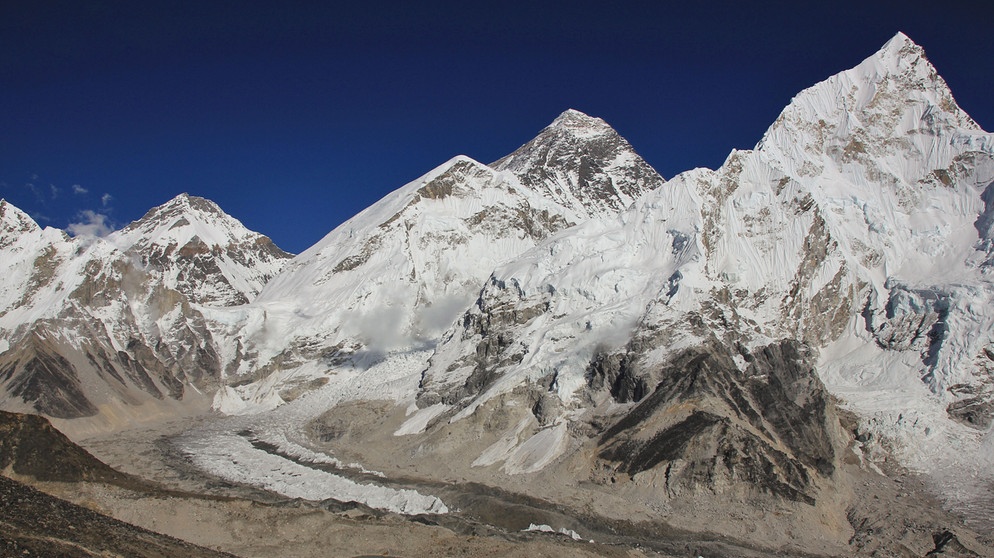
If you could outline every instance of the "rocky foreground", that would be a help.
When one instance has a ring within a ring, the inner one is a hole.
[[[151,557],[220,557],[233,555],[208,549],[165,535],[127,523],[50,495],[7,477],[0,477],[0,552],[4,556],[81,557],[106,556]]]

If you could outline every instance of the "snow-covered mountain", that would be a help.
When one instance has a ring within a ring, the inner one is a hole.
[[[1,202],[0,252],[9,269],[0,292],[1,374],[5,408],[31,410],[64,419],[100,415],[101,420],[118,421],[132,413],[148,414],[156,401],[166,403],[191,399],[190,391],[210,394],[218,388],[220,359],[201,310],[203,304],[232,304],[255,296],[261,285],[291,257],[276,248],[265,236],[250,232],[207,200],[181,195],[120,231],[103,238],[84,237],[70,238],[61,231],[41,228],[22,212],[6,202]]]
[[[572,110],[565,112],[530,142],[490,167],[461,155],[392,193],[342,225],[292,261],[282,274],[273,279],[250,306],[215,314],[235,341],[229,343],[233,381],[241,384],[239,391],[227,390],[217,405],[231,412],[246,403],[270,406],[288,398],[296,386],[326,377],[330,365],[347,362],[365,369],[393,352],[418,353],[425,360],[445,329],[475,301],[491,270],[518,257],[554,233],[596,216],[610,219],[641,194],[660,187],[665,181],[605,122]],[[246,377],[266,380],[260,383],[245,383]]]
[[[0,253],[12,270],[0,285],[0,371],[8,408],[30,407],[55,417],[103,415],[141,409],[148,400],[209,400],[221,412],[259,416],[258,439],[278,446],[301,443],[367,458],[403,455],[416,472],[429,478],[499,479],[508,488],[548,486],[546,498],[576,498],[603,515],[616,498],[637,517],[660,517],[687,530],[699,529],[701,514],[742,514],[749,505],[773,506],[804,532],[777,536],[832,540],[848,527],[844,466],[890,460],[932,475],[951,499],[966,503],[990,483],[994,448],[994,138],[962,111],[920,47],[900,33],[862,63],[798,93],[752,150],[732,152],[720,169],[692,169],[666,182],[604,121],[568,110],[521,148],[489,166],[458,156],[373,204],[293,259],[204,200],[182,195],[106,239],[71,239],[59,231],[40,228],[18,209],[0,201]]]
[[[787,336],[821,348],[851,332],[884,349],[915,349],[921,352],[922,375],[937,395],[956,383],[982,384],[988,373],[971,365],[991,340],[984,324],[961,325],[980,335],[948,332],[949,323],[926,339],[953,296],[980,303],[988,285],[990,249],[987,187],[994,178],[991,135],[983,131],[955,104],[949,91],[916,44],[900,34],[862,64],[798,94],[753,151],[734,151],[718,171],[699,169],[676,176],[664,187],[643,197],[617,220],[592,219],[495,271],[470,317],[493,315],[491,308],[541,308],[519,332],[527,357],[512,369],[535,378],[556,370],[559,395],[568,400],[584,382],[585,364],[595,352],[620,348],[640,330],[666,327],[667,335],[718,336],[750,347]],[[653,344],[666,355],[683,346],[670,338]],[[699,335],[685,319],[689,313],[703,316]],[[981,303],[969,321],[980,320]],[[453,355],[467,354],[467,348],[454,348]]]
[[[994,315],[990,277],[990,186],[994,178],[994,137],[980,129],[956,104],[946,86],[917,45],[900,33],[862,64],[799,93],[752,151],[733,151],[719,170],[690,170],[642,197],[617,219],[592,219],[551,239],[494,271],[475,306],[443,337],[421,382],[418,403],[451,405],[452,421],[462,420],[486,402],[533,384],[555,395],[532,438],[518,433],[503,456],[507,458],[549,430],[566,428],[606,398],[622,405],[656,396],[689,354],[728,355],[744,379],[759,376],[757,355],[785,350],[782,339],[796,340],[820,355],[793,359],[817,367],[820,379],[908,462],[930,470],[940,448],[959,447],[964,463],[989,462],[994,455],[980,454],[994,414]],[[727,385],[711,394],[736,403],[718,415],[741,421],[751,406],[766,425],[779,422],[752,398],[727,395]],[[791,444],[775,428],[761,438],[775,448]],[[677,414],[696,421],[694,408],[714,410],[707,398]]]
[[[121,251],[139,255],[143,267],[160,275],[165,286],[183,292],[195,303],[214,306],[230,306],[247,303],[256,296],[265,284],[280,271],[291,255],[279,249],[269,238],[246,229],[240,222],[223,212],[214,202],[198,197],[182,194],[163,205],[150,210],[143,218],[106,237]]]

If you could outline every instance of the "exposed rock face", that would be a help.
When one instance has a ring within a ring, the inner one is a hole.
[[[628,142],[602,120],[574,110],[567,110],[535,138],[517,150],[491,165],[496,170],[513,172],[525,187],[535,190],[567,207],[580,207],[585,217],[624,210],[637,198],[647,191],[663,185],[663,180],[654,169],[638,156]]]
[[[37,225],[27,214],[0,198],[0,249],[5,249],[14,245],[20,235],[30,233],[38,229]]]
[[[988,431],[994,419],[994,395],[991,384],[982,384],[981,386],[959,385],[950,386],[949,392],[958,398],[945,407],[950,417],[959,422],[965,424],[981,431]]]
[[[75,418],[97,414],[97,409],[84,393],[75,367],[63,355],[61,351],[36,331],[23,340],[18,350],[10,350],[0,355],[0,377],[10,394],[27,402],[32,402],[36,411],[56,418]]]
[[[792,500],[814,504],[816,496],[813,476],[830,477],[835,469],[836,421],[829,411],[828,395],[815,374],[811,350],[793,341],[785,341],[746,355],[748,367],[740,372],[728,348],[718,345],[687,350],[655,375],[662,380],[639,404],[600,435],[600,457],[610,462],[610,468],[632,476],[654,469],[664,470],[665,488],[670,496],[688,495],[697,489],[719,493],[737,483]]]
[[[954,533],[947,530],[933,534],[933,539],[935,543],[935,548],[927,553],[925,557],[976,558],[982,556],[965,547],[958,539]]]

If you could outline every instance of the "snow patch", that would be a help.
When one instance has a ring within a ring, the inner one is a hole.
[[[538,472],[554,461],[567,447],[567,424],[564,422],[540,431],[531,437],[514,450],[504,463],[503,470],[509,474],[519,474]]]
[[[560,534],[565,535],[576,541],[583,540],[583,539],[576,531],[564,528],[557,530],[546,524],[537,524],[531,523],[528,528],[523,530],[526,532],[540,532]],[[593,540],[588,542],[593,542]]]
[[[486,467],[507,459],[512,453],[519,441],[519,436],[534,420],[530,417],[524,417],[516,426],[513,430],[508,432],[500,439],[487,448],[471,465],[473,467]]]
[[[254,392],[250,391],[254,386],[249,385],[236,387],[224,386],[217,391],[212,402],[212,409],[228,415],[236,415],[257,414],[274,409],[284,403],[283,399],[274,391]]]
[[[429,422],[438,416],[451,409],[450,405],[438,403],[417,411],[394,432],[393,436],[400,436],[418,434],[424,431],[427,427]]]

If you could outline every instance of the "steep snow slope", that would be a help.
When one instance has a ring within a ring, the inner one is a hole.
[[[956,104],[947,87],[916,44],[900,33],[875,55],[857,67],[800,94],[767,133],[757,148],[761,157],[806,183],[813,203],[820,208],[828,230],[856,276],[851,283],[865,282],[860,319],[854,320],[850,334],[882,351],[877,357],[840,355],[853,341],[842,341],[824,356],[826,379],[853,392],[872,385],[890,390],[921,379],[953,418],[984,430],[990,425],[992,322],[988,232],[990,187],[994,177],[994,137],[980,129]],[[907,367],[883,363],[897,352],[911,357]],[[852,394],[869,405],[874,398]],[[902,369],[903,378],[895,376],[894,369]]]
[[[569,110],[527,144],[490,168],[467,157],[455,158],[391,194],[342,225],[299,256],[265,288],[250,306],[230,312],[214,312],[215,321],[233,338],[234,353],[225,356],[241,389],[224,391],[216,404],[231,412],[248,400],[268,406],[280,403],[273,385],[285,400],[300,385],[327,377],[339,365],[367,367],[392,353],[415,351],[427,358],[439,335],[475,301],[490,270],[513,259],[551,234],[595,215],[614,215],[637,194],[659,187],[663,181],[606,122]],[[555,175],[539,179],[532,175],[539,170]],[[265,381],[246,385],[245,376]]]
[[[7,270],[3,281],[0,285],[0,323],[9,329],[31,319],[31,312],[42,312],[54,302],[47,300],[33,300],[39,291],[53,280],[54,272],[64,260],[70,257],[68,236],[63,231],[50,228],[42,229],[26,214],[4,200],[0,200],[0,245]],[[10,338],[4,337],[2,342],[10,343]]]

